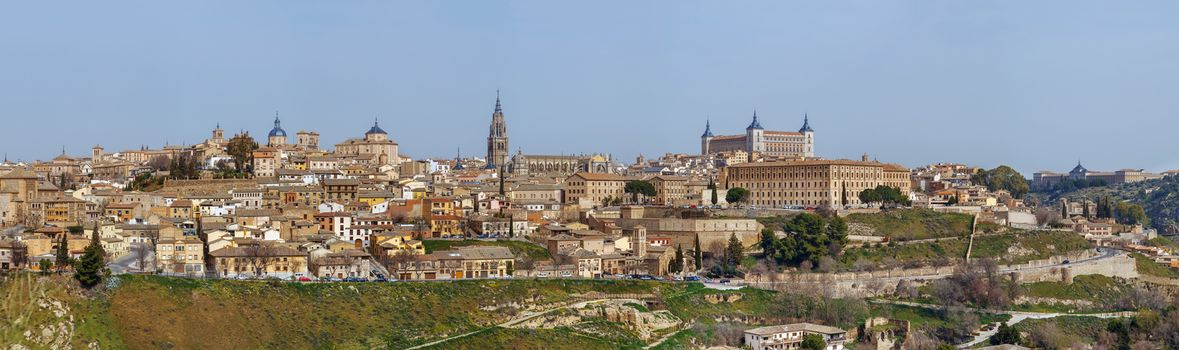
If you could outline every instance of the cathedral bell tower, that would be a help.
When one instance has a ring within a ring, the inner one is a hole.
[[[494,111],[492,115],[492,120],[487,141],[487,162],[486,169],[493,169],[497,167],[507,166],[509,151],[508,137],[506,129],[506,125],[498,91],[497,89],[497,97]]]

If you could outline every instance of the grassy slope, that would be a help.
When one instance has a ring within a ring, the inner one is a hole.
[[[537,302],[555,302],[568,299],[570,294],[597,291],[609,293],[641,293],[657,291],[661,287],[653,283],[573,281],[562,282],[516,281],[456,281],[440,283],[355,284],[275,284],[132,277],[125,280],[111,298],[111,311],[118,320],[117,329],[131,348],[153,348],[170,344],[183,348],[311,348],[331,345],[335,348],[367,348],[386,345],[397,348],[479,329],[503,320],[510,316],[508,311],[484,311],[480,307],[537,297]],[[217,337],[210,337],[208,331],[217,329]]]
[[[1082,237],[1071,232],[1051,231],[1024,231],[1012,230],[1005,234],[976,237],[972,258],[990,257],[1005,263],[1023,263],[1031,260],[1042,259],[1065,252],[1081,250],[1091,248],[1091,244]],[[887,258],[902,262],[914,262],[931,263],[947,259],[961,259],[965,254],[968,239],[952,239],[933,242],[904,245],[873,247],[869,248],[857,247],[847,249],[841,259],[845,263],[851,263],[859,259],[879,262]],[[1009,254],[1008,249],[1015,246],[1028,250],[1021,254]]]
[[[1118,302],[1128,293],[1131,288],[1128,284],[1108,276],[1100,275],[1084,275],[1075,277],[1073,283],[1067,284],[1060,282],[1039,282],[1024,284],[1024,295],[1030,297],[1037,297],[1067,300],[1082,300],[1094,303],[1094,308],[1081,308],[1063,305],[1021,305],[1023,309],[1048,312],[1057,311],[1080,311],[1091,312],[1114,311]]]
[[[556,350],[567,349],[571,350],[580,349],[639,349],[643,348],[630,343],[622,343],[588,334],[574,331],[564,327],[553,329],[508,329],[496,327],[469,337],[465,337],[432,346],[424,349],[451,349],[468,350],[507,349],[552,349]]]
[[[1034,329],[1050,322],[1056,324],[1058,330],[1066,337],[1073,341],[1079,341],[1087,343],[1094,343],[1098,334],[1105,330],[1109,320],[1092,317],[1063,316],[1049,319],[1028,319],[1014,325],[1016,329],[1022,332],[1030,332]]]
[[[435,349],[605,349],[638,348],[642,345],[634,335],[612,323],[594,320],[578,326],[589,331],[564,328],[545,330],[503,329],[491,326],[512,316],[513,310],[488,311],[481,307],[512,302],[548,303],[569,300],[572,294],[593,291],[609,293],[652,293],[663,296],[668,311],[699,326],[678,333],[662,348],[680,348],[711,339],[712,327],[733,322],[755,325],[824,320],[839,327],[852,328],[871,314],[915,319],[937,319],[935,314],[920,318],[912,311],[883,310],[858,300],[822,300],[803,294],[782,294],[761,290],[717,291],[696,284],[662,284],[638,281],[455,281],[440,283],[367,283],[307,284],[193,280],[145,276],[125,276],[118,279],[119,286],[90,300],[66,292],[61,281],[50,283],[47,292],[59,294],[70,303],[77,323],[76,347],[85,347],[82,339],[97,340],[103,349],[180,348],[332,348],[337,349],[402,348],[476,330],[478,336],[458,338],[431,347]],[[704,300],[707,294],[740,294],[740,301],[712,304]],[[5,283],[0,291],[14,290],[14,283]]]
[[[1159,264],[1149,257],[1138,253],[1132,253],[1131,255],[1136,261],[1136,267],[1139,273],[1154,276],[1168,278],[1179,278],[1179,272]]]
[[[71,344],[74,348],[86,348],[87,342],[96,342],[104,348],[123,348],[120,334],[108,331],[113,328],[114,320],[102,297],[92,299],[83,297],[73,281],[67,276],[53,276],[42,278],[29,274],[13,274],[0,277],[0,319],[0,344],[22,344],[29,346],[34,346],[23,334],[27,329],[39,330],[41,326],[55,325],[71,315],[75,321],[74,334]],[[49,311],[38,306],[40,300],[51,300],[64,303],[69,306],[69,315],[59,319]]]
[[[894,240],[901,241],[964,236],[970,233],[972,221],[972,215],[953,213],[941,213],[926,209],[903,209],[870,214],[862,213],[852,214],[847,217],[849,223],[859,223],[873,227],[876,231],[877,235],[890,237]]]
[[[545,247],[527,242],[502,240],[493,241],[473,240],[424,240],[423,244],[428,254],[429,253],[440,250],[448,250],[462,246],[503,246],[508,248],[515,254],[526,254],[535,259],[542,260],[548,259],[552,256]]]

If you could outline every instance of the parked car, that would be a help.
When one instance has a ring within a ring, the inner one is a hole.
[[[235,279],[240,280],[248,280],[253,279],[253,276],[242,274],[240,274],[235,276]]]
[[[343,279],[344,282],[367,282],[368,280],[367,278],[359,277],[348,277]]]
[[[573,277],[573,274],[569,272],[562,272],[560,276],[563,278],[569,278]]]
[[[541,272],[536,274],[536,277],[541,278],[545,278],[549,277],[549,273],[547,272]]]
[[[729,284],[732,282],[728,279],[722,279],[718,282],[721,284]]]
[[[699,281],[701,280],[699,276],[689,276],[684,279],[686,281]]]
[[[304,282],[309,282],[313,281],[313,279],[309,277],[305,276],[299,276],[297,279],[297,281]]]
[[[342,282],[343,280],[339,278],[335,277],[329,277],[328,280],[330,282]]]

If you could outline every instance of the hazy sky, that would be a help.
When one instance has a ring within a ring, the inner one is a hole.
[[[1144,168],[1155,170],[1179,168],[1175,136],[1179,121],[1179,1],[873,1],[622,1],[614,2],[518,1],[313,2],[309,1],[75,2],[4,2],[0,7],[0,149],[11,159],[49,159],[65,147],[71,155],[86,155],[95,143],[116,150],[204,140],[217,122],[231,134],[242,128],[263,139],[277,109],[288,132],[316,130],[326,146],[366,132],[375,116],[409,157],[452,156],[457,148],[482,157],[496,90],[501,88],[512,148],[535,154],[602,152],[630,161],[639,153],[697,152],[706,117],[717,134],[741,133],[756,108],[766,129],[795,131],[808,112],[817,136],[817,153],[828,158],[853,158],[866,151],[881,160],[913,166],[946,160],[986,166],[1010,164],[1027,174],[1040,169],[1067,170],[1081,158],[1089,169]]]

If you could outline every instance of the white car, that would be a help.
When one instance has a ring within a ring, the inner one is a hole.
[[[561,272],[561,277],[564,278],[570,278],[574,276],[569,272],[563,272],[562,274]]]
[[[541,272],[536,274],[536,277],[541,278],[545,278],[549,277],[549,273],[547,272]]]

